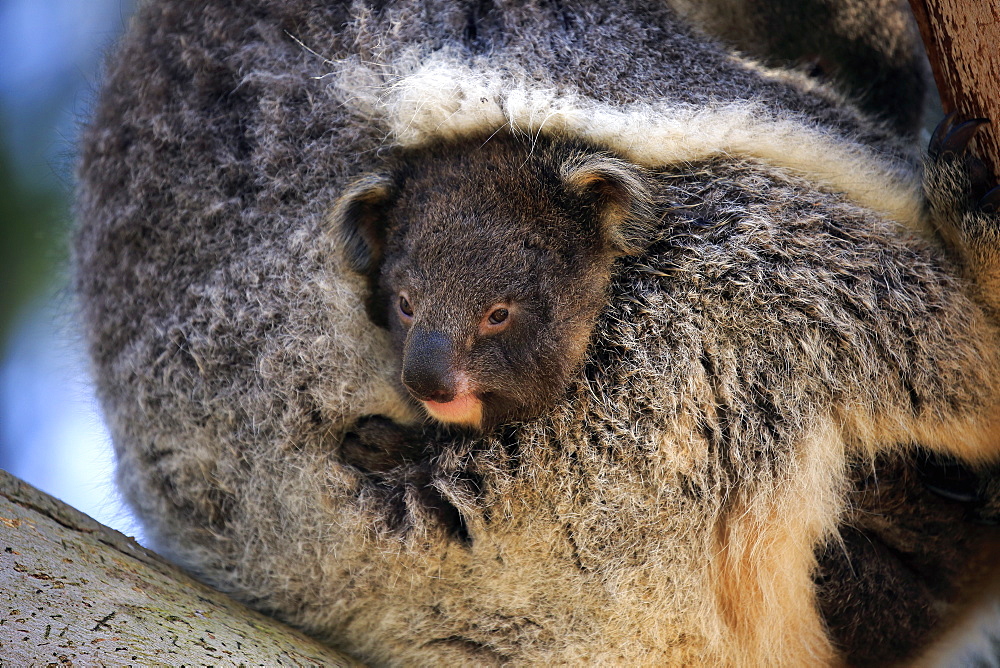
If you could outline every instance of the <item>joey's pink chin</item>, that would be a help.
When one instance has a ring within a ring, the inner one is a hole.
[[[429,414],[434,418],[442,422],[454,424],[460,424],[475,427],[480,427],[482,420],[482,403],[475,395],[470,393],[456,396],[453,400],[446,402],[424,401],[422,403]]]

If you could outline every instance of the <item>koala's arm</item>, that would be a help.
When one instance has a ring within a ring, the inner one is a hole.
[[[950,443],[942,450],[972,462],[996,462],[1000,454],[1000,392],[992,380],[996,373],[996,351],[1000,346],[1000,226],[1000,191],[984,163],[969,151],[969,146],[978,131],[988,122],[984,119],[963,119],[952,113],[939,124],[932,136],[925,165],[923,185],[928,222],[937,235],[943,254],[959,278],[967,294],[983,314],[976,325],[964,329],[985,341],[978,356],[970,349],[966,355],[968,366],[990,366],[990,379],[977,388],[970,388],[969,395],[981,408],[958,419],[948,419],[948,410],[937,413],[943,426],[929,431],[917,428],[914,437],[933,448],[935,442]],[[922,420],[921,428],[934,420]]]
[[[973,295],[990,313],[995,321],[1000,322],[1000,191],[984,163],[969,151],[969,144],[987,121],[983,119],[961,119],[955,114],[951,114],[938,125],[931,139],[925,170],[924,188],[930,221],[940,236],[946,250],[960,268],[968,282]]]

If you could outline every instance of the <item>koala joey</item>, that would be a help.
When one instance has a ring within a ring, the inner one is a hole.
[[[402,384],[431,417],[446,423],[484,431],[500,423],[536,417],[558,400],[582,362],[598,313],[606,302],[612,262],[616,256],[638,252],[642,245],[642,226],[649,226],[652,191],[644,169],[576,142],[523,137],[499,132],[491,137],[475,137],[400,156],[394,168],[384,174],[363,178],[340,200],[332,222],[345,233],[352,266],[370,277],[369,311],[374,321],[389,328],[400,363]]]
[[[353,269],[369,276],[371,319],[389,327],[402,367],[402,384],[436,419],[484,430],[503,422],[537,417],[565,391],[571,373],[584,363],[585,348],[602,304],[607,300],[611,266],[616,258],[639,253],[656,239],[657,223],[670,213],[657,185],[657,174],[580,142],[499,133],[402,153],[385,172],[360,179],[337,204],[331,222],[343,231]],[[830,630],[852,665],[882,665],[905,659],[942,632],[942,603],[961,597],[960,591],[987,567],[993,531],[976,522],[996,522],[994,478],[981,478],[958,462],[926,455],[904,457],[882,454],[874,465],[857,467],[839,544],[825,545],[818,553],[818,599]],[[998,262],[994,212],[1000,187],[985,193],[983,167],[965,151],[982,120],[960,123],[952,116],[942,122],[931,141],[927,185],[937,231],[983,304],[995,312],[999,292],[991,291]],[[385,453],[413,453],[398,429],[378,422],[362,431],[370,440],[366,448],[382,450],[382,470],[403,462]],[[482,388],[470,421],[435,404],[434,392],[453,400],[456,384]],[[503,381],[518,400],[503,399]],[[435,384],[426,388],[428,363]],[[425,347],[428,337],[441,347]]]

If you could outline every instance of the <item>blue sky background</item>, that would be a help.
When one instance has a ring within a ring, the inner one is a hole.
[[[111,483],[112,451],[87,379],[85,356],[75,327],[71,295],[68,291],[68,237],[71,226],[72,172],[75,140],[97,84],[103,54],[125,27],[133,6],[132,0],[1,0],[0,11],[0,131],[0,277],[3,281],[0,299],[0,467],[127,534],[137,534],[137,527],[116,499]]]

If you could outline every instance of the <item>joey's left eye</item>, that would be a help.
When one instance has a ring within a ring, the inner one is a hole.
[[[398,303],[398,308],[405,320],[410,320],[413,316],[413,311],[405,293],[400,293]]]
[[[489,322],[494,325],[500,325],[508,319],[509,315],[508,309],[504,308],[498,308],[491,312],[488,318]]]
[[[511,323],[515,321],[518,312],[515,306],[512,312],[510,303],[504,302],[500,302],[493,305],[481,319],[478,326],[479,335],[485,337],[490,337],[501,333],[507,330]]]

